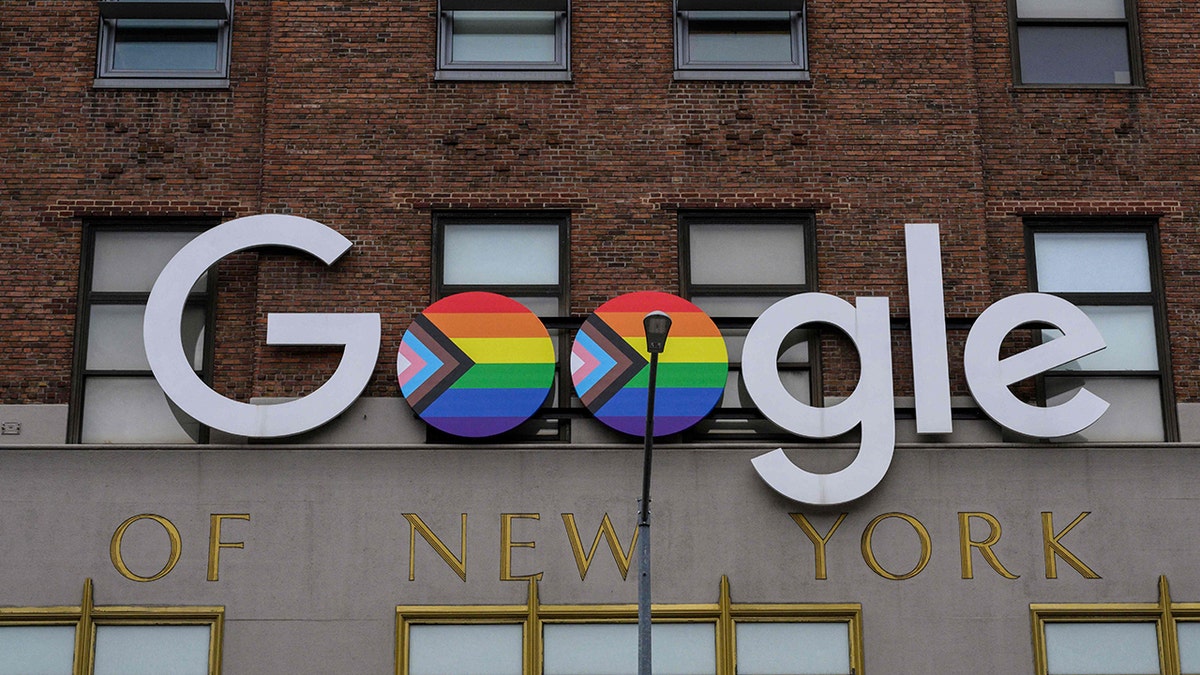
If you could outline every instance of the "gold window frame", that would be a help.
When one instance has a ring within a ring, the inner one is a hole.
[[[1179,646],[1178,627],[1179,623],[1200,621],[1200,602],[1172,602],[1167,577],[1161,576],[1158,582],[1159,597],[1157,603],[1030,603],[1030,611],[1033,633],[1033,647],[1036,675],[1048,675],[1048,658],[1045,631],[1046,625],[1052,623],[1155,623],[1158,644],[1159,668],[1160,675],[1181,675],[1182,671]]]
[[[96,626],[159,626],[200,625],[209,626],[208,675],[221,675],[224,614],[224,606],[95,606],[92,579],[85,579],[82,603],[77,606],[27,607],[0,607],[0,627],[23,626],[72,626],[75,632],[74,652],[72,658],[72,675],[93,675],[95,663]]]
[[[396,607],[396,675],[409,675],[410,626],[421,625],[517,624],[522,626],[522,675],[543,675],[542,629],[546,624],[583,623],[634,623],[637,619],[637,604],[591,605],[554,605],[541,603],[537,580],[530,580],[528,599],[525,605],[402,605]],[[652,616],[655,623],[709,623],[715,626],[715,651],[716,675],[736,675],[736,624],[757,622],[802,623],[841,623],[847,626],[851,674],[864,675],[862,623],[862,606],[858,603],[824,604],[736,604],[732,602],[728,577],[721,578],[718,602],[710,604],[652,604]]]

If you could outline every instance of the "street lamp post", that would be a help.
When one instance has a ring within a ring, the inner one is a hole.
[[[646,315],[643,320],[647,349],[650,356],[644,448],[642,495],[639,503],[638,542],[639,575],[638,598],[638,675],[651,675],[651,605],[650,598],[651,576],[649,507],[654,428],[654,412],[658,356],[663,352],[672,321],[669,315],[661,311],[655,311]]]

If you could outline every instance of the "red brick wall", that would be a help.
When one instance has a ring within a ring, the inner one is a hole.
[[[223,91],[102,90],[93,88],[97,10],[90,0],[9,0],[0,29],[0,112],[4,114],[0,246],[7,271],[0,292],[0,402],[65,402],[69,393],[82,221],[98,216],[239,216],[262,212],[292,213],[325,222],[356,242],[350,254],[330,270],[302,258],[267,253],[241,255],[220,270],[217,388],[239,397],[298,394],[317,386],[336,364],[336,353],[281,351],[264,345],[266,311],[349,309],[382,313],[385,339],[371,395],[397,396],[392,361],[407,322],[430,301],[431,212],[442,209],[563,209],[571,212],[571,310],[581,316],[620,292],[678,289],[676,213],[681,208],[801,208],[816,212],[819,288],[843,297],[888,295],[894,316],[907,316],[902,227],[905,222],[941,222],[947,313],[971,318],[996,299],[1026,289],[1021,217],[1032,215],[1152,215],[1160,217],[1177,396],[1200,401],[1195,324],[1196,174],[1199,7],[1188,0],[1140,0],[1139,14],[1146,89],[1080,91],[1016,89],[1012,84],[1006,3],[1001,0],[811,0],[807,35],[812,79],[807,82],[674,82],[671,1],[573,0],[572,82],[434,82],[435,0],[236,0],[231,88]],[[831,353],[826,379],[839,390],[853,385],[852,352]],[[897,393],[908,390],[906,334],[897,334]],[[951,358],[959,359],[963,334],[952,333]]]

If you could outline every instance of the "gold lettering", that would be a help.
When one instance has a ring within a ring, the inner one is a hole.
[[[973,579],[971,548],[977,548],[986,562],[999,574],[1008,579],[1016,579],[1020,577],[1013,574],[1006,569],[992,550],[991,547],[1001,539],[1001,526],[997,518],[988,513],[980,512],[958,512],[959,536],[962,579]],[[987,537],[982,541],[975,541],[970,538],[970,521],[974,517],[987,523],[990,529]]]
[[[131,580],[141,582],[152,582],[165,576],[176,566],[181,554],[181,537],[178,530],[171,521],[161,516],[153,514],[140,514],[132,517],[123,522],[116,530],[110,542],[110,558],[114,566],[121,575]],[[124,535],[127,529],[134,523],[144,519],[150,519],[160,524],[167,532],[170,543],[170,553],[167,562],[159,572],[149,577],[140,576],[132,572],[126,565],[122,557],[121,548]]]
[[[219,551],[223,548],[244,549],[244,542],[220,542],[221,532],[221,524],[224,519],[250,520],[250,514],[210,514],[210,535],[207,580],[213,582],[218,581],[219,575]]]
[[[535,542],[529,541],[516,542],[512,541],[512,520],[517,519],[527,519],[540,520],[540,514],[533,513],[515,514],[503,513],[501,517],[501,548],[500,581],[513,581],[534,579],[539,581],[544,573],[538,572],[534,574],[513,576],[511,559],[512,549],[517,547],[536,548]]]
[[[1087,579],[1100,579],[1101,577],[1061,544],[1059,540],[1067,534],[1091,512],[1083,512],[1058,534],[1053,534],[1054,529],[1051,512],[1041,512],[1046,572],[1046,579],[1057,579],[1056,556],[1061,557],[1082,576]]]
[[[914,577],[922,571],[928,563],[931,557],[931,539],[927,530],[920,521],[910,515],[897,512],[890,512],[878,516],[869,523],[863,533],[861,541],[861,549],[863,557],[869,568],[882,577],[893,580],[904,580]],[[918,563],[912,570],[904,574],[895,574],[884,569],[878,562],[873,552],[872,539],[875,528],[882,522],[890,518],[898,518],[908,523],[916,532],[920,541],[921,553]]]
[[[799,513],[788,514],[802,530],[814,545],[815,567],[815,580],[827,580],[827,573],[826,544],[847,516],[847,513],[841,513],[826,535],[822,537],[804,515]]]
[[[606,540],[623,580],[626,579],[631,563],[631,557],[638,538],[638,531],[636,527],[627,553],[622,549],[613,526],[607,513],[603,515],[602,522],[589,552],[585,554],[573,513],[561,514],[582,581],[585,577],[602,537]]]
[[[460,555],[456,558],[450,550],[416,514],[406,513],[402,516],[410,523],[409,556],[409,581],[415,580],[415,536],[419,532],[431,547],[465,583],[467,579],[465,562],[467,514],[461,513],[461,528]]]

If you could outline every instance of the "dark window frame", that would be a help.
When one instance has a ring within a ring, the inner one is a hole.
[[[1138,25],[1136,0],[1122,0],[1125,8],[1125,17],[1121,19],[1060,18],[1056,19],[1035,18],[1021,19],[1017,12],[1017,0],[1007,0],[1008,9],[1013,83],[1019,88],[1042,89],[1074,88],[1079,89],[1138,89],[1144,87],[1144,83]],[[1126,84],[1112,83],[1059,83],[1025,82],[1022,74],[1019,36],[1020,28],[1029,26],[1070,28],[1081,27],[1124,27],[1126,31],[1126,47],[1130,70],[1130,82]]]
[[[437,61],[435,79],[449,81],[569,81],[571,77],[570,63],[571,19],[570,0],[439,0],[437,19]],[[468,61],[456,62],[453,58],[453,16],[455,11],[551,11],[555,12],[555,60],[551,62],[503,61]]]
[[[582,321],[569,317],[570,287],[570,246],[571,212],[563,210],[453,210],[433,213],[432,272],[431,303],[459,292],[486,291],[514,298],[529,297],[555,298],[558,302],[557,316],[539,316],[555,341],[558,355],[555,372],[555,379],[550,399],[532,418],[519,427],[501,435],[476,439],[454,436],[427,425],[427,442],[458,444],[537,441],[566,442],[570,440],[570,419],[578,416],[581,405],[575,396],[570,371],[571,340]],[[443,284],[446,251],[445,236],[447,225],[487,226],[519,224],[554,225],[558,227],[559,282],[553,285],[537,284]]]
[[[817,290],[816,218],[814,212],[798,210],[682,210],[677,214],[679,241],[679,272],[681,296],[689,300],[698,295],[713,297],[789,296]],[[801,228],[805,251],[805,284],[693,284],[690,262],[691,244],[690,232],[693,225],[736,225],[769,224],[794,225]],[[705,420],[684,433],[685,439],[696,441],[758,440],[795,440],[795,436],[778,428],[753,407],[724,407],[719,403]],[[808,362],[803,364],[784,363],[779,366],[786,370],[806,370],[809,374],[810,401],[818,407],[822,399],[821,354],[821,329],[805,329],[812,333]],[[758,316],[711,317],[721,330],[743,331],[750,328]],[[721,420],[744,421],[746,428],[741,430],[718,429]],[[729,364],[730,372],[739,371],[742,363],[731,355]]]
[[[674,14],[675,68],[674,79],[682,80],[809,80],[809,70],[807,42],[807,3],[799,0],[751,0],[747,2],[733,2],[729,0],[675,0]],[[697,61],[691,57],[690,25],[694,17],[691,13],[704,11],[760,11],[764,12],[785,11],[791,13],[788,20],[792,53],[791,61],[731,62]]]
[[[98,33],[96,74],[93,86],[97,88],[166,88],[189,89],[228,88],[232,38],[233,0],[208,0],[185,2],[166,0],[149,1],[141,0],[102,0],[99,4],[100,11]],[[212,70],[180,70],[116,69],[113,63],[118,22],[124,20],[145,20],[209,20],[218,22],[216,49],[217,61]]]
[[[87,369],[87,362],[91,309],[95,305],[146,305],[150,292],[130,291],[92,291],[92,279],[95,262],[95,240],[98,232],[203,232],[217,223],[213,220],[201,219],[104,219],[85,221],[83,232],[75,332],[73,366],[68,422],[68,443],[82,443],[86,383],[89,378],[104,377],[137,379],[154,378],[150,369]],[[203,308],[206,313],[202,368],[194,372],[208,385],[212,386],[215,348],[215,325],[217,285],[215,266],[207,271],[206,285],[202,291],[189,293],[186,306]],[[210,428],[200,422],[197,444],[207,444],[210,439]]]
[[[1046,378],[1157,378],[1163,416],[1162,425],[1165,442],[1179,441],[1178,423],[1173,390],[1173,372],[1171,361],[1158,223],[1155,218],[1026,218],[1024,229],[1028,283],[1031,292],[1042,292],[1062,298],[1081,308],[1089,306],[1147,306],[1152,309],[1156,335],[1155,347],[1158,363],[1157,371],[1129,370],[1085,370],[1049,371],[1034,378],[1038,405],[1046,405],[1047,395]],[[1149,262],[1150,292],[1056,292],[1039,290],[1037,280],[1037,255],[1034,235],[1047,232],[1060,233],[1117,233],[1140,234],[1146,237]],[[1040,340],[1041,331],[1034,331],[1035,342]]]

